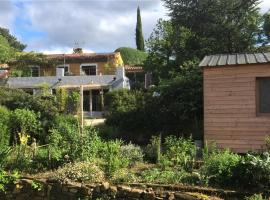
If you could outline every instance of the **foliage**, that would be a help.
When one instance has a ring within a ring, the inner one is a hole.
[[[192,41],[192,48],[198,55],[200,59],[203,55],[223,53],[248,52],[254,51],[257,40],[260,33],[260,18],[258,5],[260,0],[222,0],[218,1],[204,0],[199,1],[195,0],[188,1],[164,0],[165,5],[168,9],[174,27],[185,27],[191,30],[196,36]],[[221,34],[223,37],[219,38]],[[201,51],[197,51],[198,48]]]
[[[255,194],[249,197],[246,197],[245,200],[265,200],[267,199],[263,198],[262,194]]]
[[[137,17],[136,32],[136,45],[138,50],[144,51],[144,41],[142,29],[142,24],[141,20],[140,9],[138,5],[137,12]]]
[[[61,181],[65,181],[69,180],[81,182],[92,182],[90,183],[96,182],[100,182],[104,181],[104,174],[100,168],[94,164],[90,162],[76,162],[74,163],[69,163],[60,168],[54,172],[53,177],[58,179]]]
[[[0,192],[5,192],[7,188],[6,189],[7,185],[11,184],[15,184],[19,177],[19,175],[15,170],[14,172],[10,174],[7,172],[1,169],[0,170]]]
[[[172,164],[172,166],[181,166],[186,170],[192,171],[196,156],[196,147],[192,140],[190,139],[178,138],[174,136],[170,136],[165,138],[165,141],[164,146],[165,150],[164,157],[166,157]]]
[[[142,149],[138,146],[135,145],[131,143],[127,144],[129,145],[122,145],[121,148],[121,153],[123,157],[127,157],[129,161],[130,166],[131,165],[133,165],[137,162],[143,162],[143,157],[144,157]]]
[[[220,151],[212,153],[208,155],[204,155],[204,163],[201,169],[200,168],[200,172],[205,178],[205,182],[206,184],[222,186],[229,186],[235,183],[234,174],[235,170],[239,165],[241,161],[241,156],[238,155],[233,153],[228,150],[224,150],[226,151]]]
[[[150,140],[149,145],[148,143],[145,149],[145,156],[146,160],[147,160],[153,163],[158,163],[160,162],[161,154],[161,136],[152,136],[152,138]]]
[[[4,64],[5,63],[14,56],[14,52],[15,53],[13,48],[11,47],[10,46],[7,40],[0,34],[0,64]],[[1,32],[1,27],[0,30]]]
[[[107,141],[104,147],[103,158],[105,160],[104,167],[106,175],[110,177],[116,171],[122,168],[124,168],[128,166],[129,165],[129,161],[127,157],[122,155],[121,149],[122,141],[118,140],[114,140],[116,141]]]
[[[120,52],[122,58],[125,65],[142,65],[146,59],[148,55],[147,53],[133,48],[127,47],[121,47],[117,49],[116,48],[115,52]]]
[[[181,182],[181,180],[187,176],[187,172],[183,171],[184,170],[170,168],[165,170],[162,170],[158,168],[154,168],[143,171],[141,174],[141,181],[145,183],[163,183],[169,184],[167,183],[174,184]]]
[[[76,91],[70,91],[67,98],[67,113],[70,113],[77,114],[79,108],[80,98],[80,92],[75,90]]]
[[[22,51],[27,47],[25,46],[27,45],[23,44],[17,40],[17,38],[10,34],[9,30],[4,28],[0,27],[0,36],[4,37],[8,42],[9,45],[17,51]]]
[[[60,87],[56,89],[56,97],[58,104],[58,108],[59,112],[64,112],[66,109],[68,97],[68,91],[64,88],[60,88]]]
[[[50,59],[48,59],[45,55],[41,53],[31,52],[16,52],[12,59],[11,58],[8,62],[8,64],[14,67],[15,69],[20,70],[29,70],[31,66],[47,66],[51,67],[56,65],[60,62]]]
[[[244,188],[255,188],[253,187],[260,188],[268,188],[270,185],[270,155],[267,151],[261,155],[257,155],[247,154],[241,161],[241,162],[237,168],[236,168],[234,176],[234,180],[237,180],[235,184],[240,186]]]
[[[126,183],[130,182],[137,183],[140,181],[139,177],[134,173],[128,169],[126,168],[122,168],[114,172],[110,180],[115,183]]]
[[[175,31],[171,21],[167,21],[159,19],[155,28],[147,41],[147,45],[149,54],[145,63],[145,70],[153,72],[154,83],[157,84],[162,79],[166,79],[171,78],[174,73],[180,72],[179,66],[186,62],[186,61],[195,59],[196,57],[193,52],[189,52],[190,46],[190,41],[194,36],[190,30],[184,27],[180,27]]]
[[[5,146],[8,146],[10,139],[10,132],[11,114],[10,112],[6,107],[0,106],[0,138],[0,149],[5,148]]]
[[[12,112],[11,120],[12,120],[13,139],[12,141],[16,143],[19,142],[17,136],[18,133],[20,137],[20,141],[23,142],[22,137],[24,134],[31,134],[32,137],[38,138],[41,125],[39,120],[40,116],[39,114],[34,112],[34,111],[27,109],[20,109],[18,108]]]

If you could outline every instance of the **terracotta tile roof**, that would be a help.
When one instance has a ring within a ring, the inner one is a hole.
[[[142,66],[137,66],[129,65],[125,65],[124,67],[126,72],[128,73],[129,72],[143,72],[144,71]]]
[[[215,55],[205,56],[204,58],[198,66],[205,67],[221,66],[236,65],[257,64],[261,64],[270,63],[270,52],[268,53],[260,53],[240,54],[227,54]]]
[[[6,64],[0,64],[0,69],[8,69],[10,67]]]

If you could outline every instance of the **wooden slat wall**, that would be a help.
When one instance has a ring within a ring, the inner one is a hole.
[[[260,65],[251,65],[204,68],[204,141],[215,141],[220,148],[229,148],[239,153],[243,153],[252,150],[260,150],[265,143],[265,137],[270,134],[270,116],[257,116],[256,111],[256,77],[270,77],[270,64],[264,64]]]

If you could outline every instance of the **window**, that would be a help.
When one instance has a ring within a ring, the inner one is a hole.
[[[270,116],[270,77],[264,77],[262,78],[257,78],[257,112],[260,114],[269,114]]]
[[[39,77],[40,75],[40,70],[39,66],[33,66],[35,67],[31,67],[31,77]]]
[[[59,68],[64,68],[64,74],[67,75],[69,74],[69,65],[60,65],[56,67]]]
[[[93,64],[89,65],[91,64],[88,65],[84,64],[86,65],[81,65],[81,74],[84,75],[88,75],[86,76],[92,75],[96,75],[97,73],[97,66]]]

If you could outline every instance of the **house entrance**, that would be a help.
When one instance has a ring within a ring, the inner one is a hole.
[[[88,91],[83,91],[83,111],[88,112],[95,111],[102,111],[102,105],[101,90],[86,90]]]

